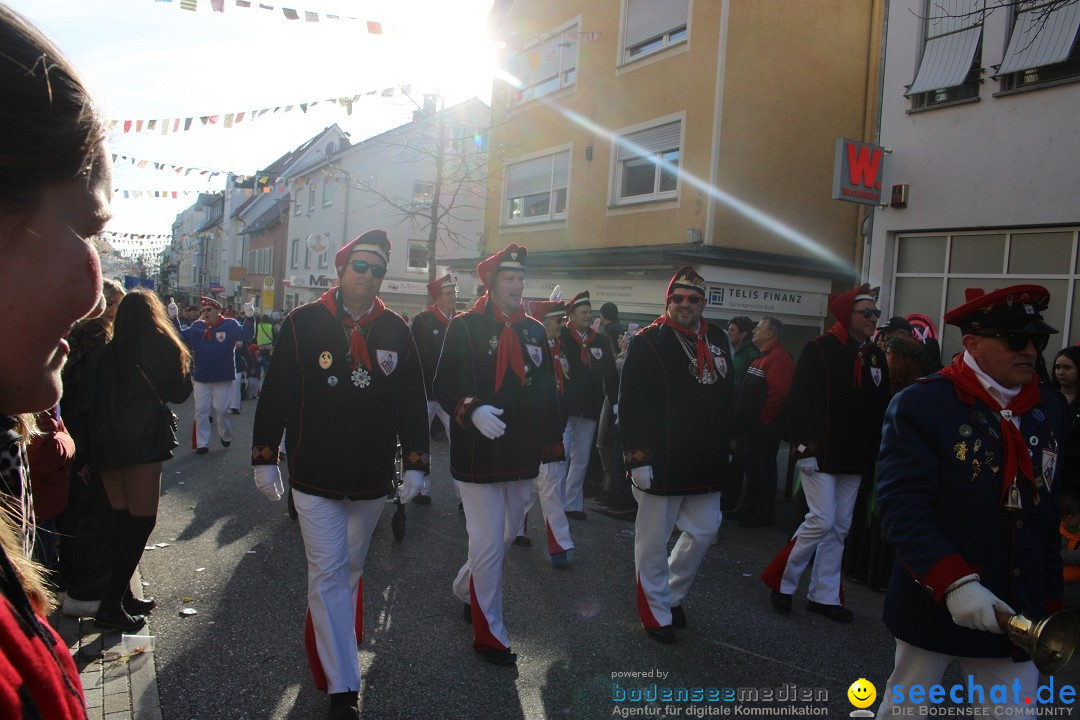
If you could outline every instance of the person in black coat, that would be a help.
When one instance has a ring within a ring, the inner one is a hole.
[[[89,361],[84,396],[87,404],[79,409],[88,414],[90,464],[100,473],[112,513],[112,535],[109,554],[112,574],[94,621],[100,627],[134,633],[145,624],[145,615],[156,605],[153,598],[137,600],[128,587],[156,521],[163,461],[170,459],[177,443],[175,417],[165,404],[184,402],[191,393],[190,352],[179,337],[160,300],[150,292],[137,289],[123,298],[118,308],[112,341],[97,351]]]

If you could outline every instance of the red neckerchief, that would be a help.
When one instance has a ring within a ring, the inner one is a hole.
[[[561,340],[560,336],[556,336],[553,340],[549,339],[549,344],[555,367],[556,384],[559,397],[563,397],[566,370],[560,360],[560,356],[562,353]]]
[[[352,369],[356,370],[361,361],[366,369],[371,370],[371,364],[365,340],[361,328],[371,323],[386,309],[380,297],[376,297],[371,311],[359,320],[354,320],[343,307],[339,309],[336,296],[338,288],[331,288],[322,295],[317,302],[325,306],[332,316],[339,319],[345,328],[349,330],[350,346],[350,352],[352,360]]]
[[[717,372],[714,360],[707,341],[707,333],[708,323],[702,319],[699,320],[699,330],[695,332],[679,325],[666,314],[660,316],[654,324],[665,325],[689,337],[696,339],[696,350],[699,382],[703,380],[706,368],[715,373]]]
[[[588,350],[587,345],[592,342],[596,337],[596,332],[590,328],[584,339],[574,327],[569,327],[569,334],[580,347],[580,360],[585,366],[591,369],[591,356]]]
[[[434,303],[427,308],[440,322],[443,326],[447,326],[454,313],[452,309],[451,314],[449,318],[445,315],[442,312]]]
[[[206,326],[203,337],[203,341],[210,341],[213,337],[213,330],[223,324],[226,318],[220,314],[215,323],[203,322]]]
[[[512,328],[513,324],[519,322],[527,317],[523,304],[519,302],[516,312],[511,316],[506,316],[492,303],[490,307],[491,313],[495,320],[500,323],[502,327],[498,341],[498,347],[496,357],[496,374],[494,388],[495,392],[499,391],[508,366],[513,371],[521,383],[525,382],[524,361],[521,346]],[[486,294],[477,299],[470,311],[482,313],[488,308],[488,296]]]
[[[870,347],[870,339],[860,344],[856,352],[853,367],[853,387],[861,387],[863,376],[863,359],[865,354]],[[826,333],[834,336],[846,347],[850,338],[848,329],[839,322],[836,322]]]
[[[1004,439],[1004,468],[1001,500],[1003,504],[1009,487],[1019,474],[1036,488],[1034,468],[1024,440],[1019,430],[1009,418],[1028,412],[1040,402],[1041,396],[1037,379],[1033,378],[999,414],[999,427]],[[999,402],[989,394],[980,382],[975,372],[965,363],[963,354],[959,354],[951,365],[939,372],[954,384],[958,399],[965,404],[972,405],[975,399],[979,399],[992,409],[999,407]]]

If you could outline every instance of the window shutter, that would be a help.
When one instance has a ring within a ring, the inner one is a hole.
[[[679,149],[680,143],[680,136],[681,120],[675,122],[653,127],[624,136],[619,143],[617,159],[621,162],[636,157],[644,155],[652,155],[663,151]]]
[[[982,5],[973,8],[970,0],[931,0],[930,15],[927,19],[926,41],[919,69],[908,95],[961,85],[970,70],[982,31]]]
[[[513,198],[549,192],[551,188],[552,170],[552,156],[549,155],[511,165],[508,170],[507,191],[506,198]]]
[[[568,188],[569,151],[565,151],[554,155],[553,162],[552,185],[553,190],[563,189]]]
[[[624,48],[629,48],[688,24],[689,0],[628,0],[624,42]]]
[[[1062,62],[1068,59],[1080,25],[1080,4],[1075,3],[1053,7],[1047,2],[1023,3],[1019,8],[1008,47],[997,74],[1001,75]]]

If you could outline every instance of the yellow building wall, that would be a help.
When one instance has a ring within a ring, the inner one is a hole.
[[[599,39],[579,43],[577,85],[508,110],[509,86],[497,82],[493,92],[491,149],[512,159],[570,144],[571,156],[567,220],[539,225],[509,226],[502,224],[502,167],[497,158],[489,183],[484,237],[487,252],[517,241],[536,251],[684,243],[687,228],[707,229],[709,194],[682,177],[678,200],[622,208],[610,208],[614,170],[612,132],[677,113],[684,115],[680,171],[710,183],[723,1],[692,0],[689,41],[620,68],[620,0],[515,2],[500,31],[512,47],[516,38],[543,36],[579,16],[581,32],[600,32]],[[870,35],[879,33],[872,23],[874,1],[822,0],[804,3],[773,0],[730,0],[723,72],[723,109],[717,170],[719,186],[808,235],[820,239],[847,260],[853,259],[859,214],[856,206],[830,199],[833,149],[836,136],[863,138],[868,81]],[[727,246],[788,254],[806,254],[723,205],[717,205],[714,235],[705,241]]]

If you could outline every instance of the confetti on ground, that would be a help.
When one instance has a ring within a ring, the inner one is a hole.
[[[180,610],[179,613],[180,616],[190,616],[197,615],[198,611],[194,608],[188,607]]]
[[[250,550],[246,551],[246,554],[256,554],[256,551],[254,550]]]
[[[201,572],[205,571],[206,568],[204,567],[200,567],[195,569],[195,572]]]
[[[171,544],[170,543],[160,542],[155,544],[155,547],[159,548],[163,548],[167,547]]]

